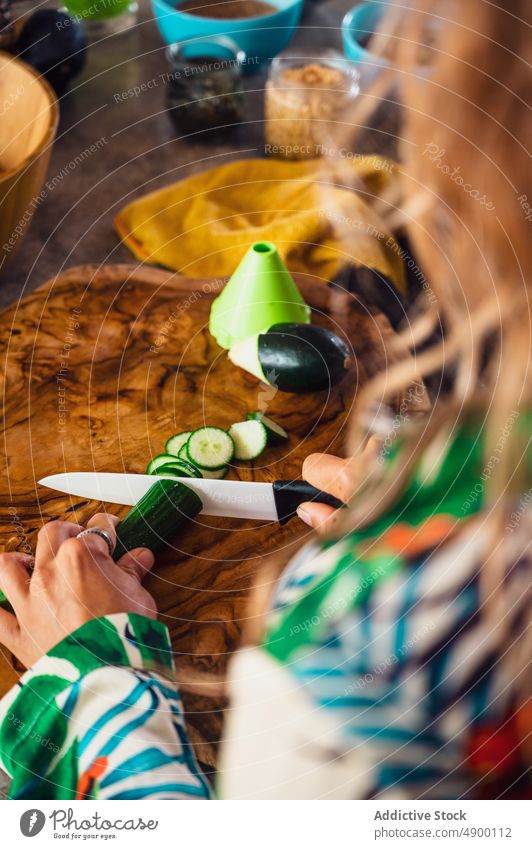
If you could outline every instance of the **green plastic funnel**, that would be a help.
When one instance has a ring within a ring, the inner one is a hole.
[[[303,299],[275,246],[268,242],[257,242],[251,246],[219,296],[211,306],[209,330],[221,347],[229,349],[237,342],[281,322],[310,323],[310,309]]]

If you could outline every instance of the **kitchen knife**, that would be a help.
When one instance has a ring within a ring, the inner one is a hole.
[[[258,520],[286,522],[296,514],[297,507],[303,502],[310,501],[324,503],[335,508],[344,506],[340,500],[329,494],[319,490],[302,480],[281,480],[271,483],[185,478],[163,475],[124,474],[101,472],[70,472],[48,476],[39,481],[41,485],[72,495],[116,504],[135,505],[150,488],[158,478],[169,477],[174,480],[179,480],[195,492],[201,498],[203,505],[202,513],[206,515]]]

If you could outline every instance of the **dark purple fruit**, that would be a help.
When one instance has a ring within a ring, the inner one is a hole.
[[[24,24],[18,40],[17,49],[19,56],[45,77],[59,95],[67,88],[69,83],[82,69],[85,63],[87,48],[86,36],[82,24],[63,12],[51,9],[41,9],[33,13]]]

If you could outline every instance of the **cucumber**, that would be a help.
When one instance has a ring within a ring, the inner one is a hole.
[[[259,411],[255,411],[252,413],[247,413],[246,417],[248,420],[255,419],[263,424],[266,429],[268,444],[279,444],[288,440],[288,433],[279,425],[266,415]]]
[[[112,557],[116,561],[128,551],[138,547],[146,547],[155,552],[161,549],[175,534],[178,528],[201,511],[203,505],[199,496],[183,483],[169,479],[159,479],[116,527],[117,543]]]
[[[236,343],[229,352],[228,356],[233,363],[254,375],[261,381],[274,386],[280,390],[296,393],[312,392],[327,389],[336,384],[347,374],[351,364],[351,354],[345,342],[329,330],[313,325],[293,323],[284,323],[274,325],[264,332],[253,335]]]
[[[192,432],[186,444],[188,459],[202,470],[218,470],[229,464],[233,457],[235,448],[232,438],[227,432],[217,427],[204,427]]]
[[[188,455],[187,448],[187,442],[179,449],[179,459],[194,467],[198,473],[198,477],[203,477],[203,470],[199,468],[196,464],[191,461]]]
[[[225,478],[228,472],[228,466],[223,467],[223,468],[215,470],[200,470],[200,476],[205,479],[220,480]]]
[[[168,463],[174,463],[176,459],[175,455],[165,454],[160,454],[151,460],[146,469],[146,474],[154,474],[159,467]]]
[[[170,474],[179,477],[201,478],[202,476],[201,471],[191,463],[176,458],[174,463],[169,462],[159,467],[153,472],[150,474],[157,475],[165,475]]]
[[[267,432],[265,427],[259,420],[252,419],[230,425],[229,434],[233,439],[235,446],[235,451],[234,455],[236,460],[252,460],[258,457],[265,449],[267,442]]]
[[[182,446],[186,444],[191,433],[190,431],[185,431],[174,435],[168,439],[165,446],[165,450],[166,454],[175,456],[179,456],[179,451]]]
[[[228,470],[227,466],[222,467],[221,469],[211,470],[202,469],[191,462],[188,455],[185,443],[179,451],[179,458],[182,459],[197,470],[197,476],[209,479],[213,479],[217,480],[225,478]]]

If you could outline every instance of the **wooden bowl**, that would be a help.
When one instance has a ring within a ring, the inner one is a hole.
[[[23,62],[7,53],[0,52],[0,274],[21,245],[25,232],[34,212],[46,195],[43,184],[59,119],[59,109],[55,94],[45,79]]]

